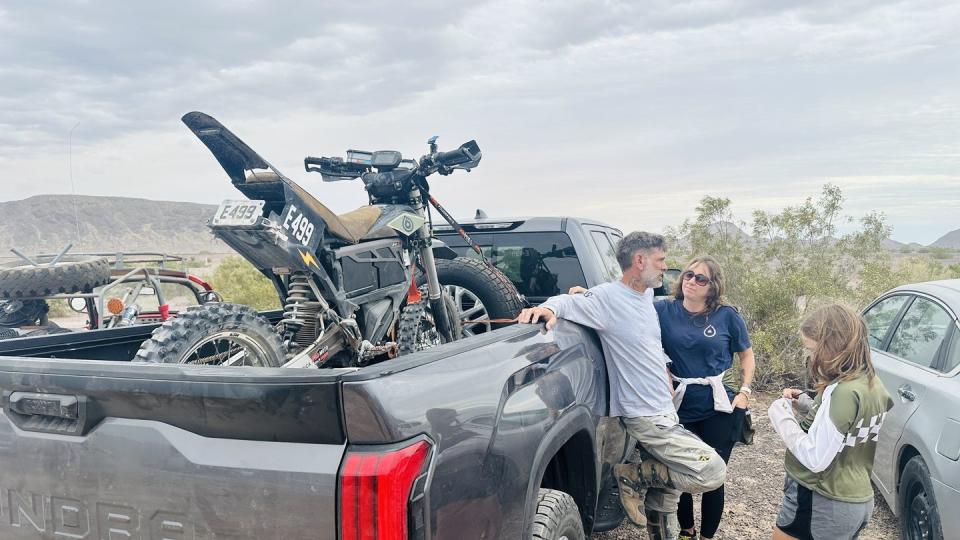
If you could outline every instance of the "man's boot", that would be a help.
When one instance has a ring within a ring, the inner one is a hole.
[[[629,520],[635,525],[642,528],[650,525],[648,517],[650,513],[645,511],[644,499],[648,488],[672,488],[669,475],[669,469],[662,463],[654,459],[646,459],[638,464],[634,463],[622,463],[614,466],[614,470],[618,483],[621,503]],[[676,539],[676,534],[672,537],[664,537],[671,540]]]
[[[675,513],[670,513],[653,510],[646,510],[647,531],[649,540],[677,540],[679,535],[679,525],[676,519]]]
[[[637,486],[637,491],[652,487],[657,488],[673,488],[668,467],[659,461],[652,459],[647,459],[638,464],[634,463],[624,463],[615,465],[614,470],[619,484],[627,483]]]
[[[622,463],[614,465],[614,473],[617,480],[620,500],[627,517],[635,526],[642,528],[647,525],[644,506],[644,501],[647,490],[638,483],[637,465],[632,463]]]

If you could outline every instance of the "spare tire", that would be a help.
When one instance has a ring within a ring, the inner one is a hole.
[[[0,264],[0,298],[41,297],[64,293],[89,292],[95,288],[110,282],[110,266],[107,258],[99,257],[66,255],[55,264],[49,264],[53,257],[43,257],[35,259],[39,266],[20,261]]]
[[[439,282],[442,288],[454,301],[460,315],[463,336],[471,336],[504,326],[510,323],[484,323],[490,320],[508,320],[516,317],[524,306],[521,297],[513,283],[498,269],[478,259],[463,257],[452,259],[437,259],[436,264]],[[420,286],[426,282],[426,277],[419,273],[417,282]]]

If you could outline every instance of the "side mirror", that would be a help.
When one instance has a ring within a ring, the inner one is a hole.
[[[80,313],[86,312],[87,307],[87,303],[85,298],[79,297],[73,297],[68,300],[69,307],[74,311]]]
[[[683,272],[679,269],[672,268],[665,271],[664,274],[663,284],[654,290],[654,296],[656,297],[669,296],[672,292],[673,286],[680,277]]]
[[[204,304],[209,303],[218,303],[223,302],[223,298],[218,292],[214,291],[206,291],[199,293],[200,302]]]

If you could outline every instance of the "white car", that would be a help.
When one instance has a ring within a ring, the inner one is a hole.
[[[870,335],[873,362],[880,378],[894,399],[895,405],[884,419],[879,435],[872,479],[889,506],[899,518],[902,538],[939,540],[945,538],[960,538],[960,452],[960,337],[960,279],[903,285],[884,294],[863,311]]]

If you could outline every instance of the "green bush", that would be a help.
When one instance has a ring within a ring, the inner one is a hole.
[[[952,250],[945,248],[936,247],[932,247],[930,250],[930,255],[934,258],[939,260],[943,260],[950,259],[953,255]]]
[[[223,297],[225,301],[249,306],[259,310],[280,309],[280,301],[278,293],[272,283],[246,260],[238,256],[231,256],[224,259],[215,270],[213,276],[207,280]]]
[[[68,300],[62,299],[49,299],[47,302],[49,309],[47,314],[50,319],[69,317],[75,314],[75,313],[70,307]]]
[[[772,390],[785,386],[807,386],[806,374],[797,330],[803,318],[815,308],[826,303],[839,302],[859,310],[881,293],[899,284],[960,276],[960,265],[946,267],[931,258],[922,256],[902,258],[898,263],[881,245],[891,232],[882,214],[871,213],[856,221],[841,216],[843,198],[840,188],[827,184],[818,198],[809,198],[801,205],[788,207],[776,213],[753,211],[751,222],[737,224],[751,232],[751,237],[740,236],[731,225],[735,223],[729,198],[705,197],[696,209],[696,217],[666,232],[670,243],[671,266],[682,267],[694,255],[712,255],[722,264],[727,278],[729,301],[739,308],[747,323],[757,361],[755,387]],[[853,232],[838,234],[837,224],[844,221],[855,226]]]

